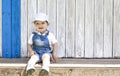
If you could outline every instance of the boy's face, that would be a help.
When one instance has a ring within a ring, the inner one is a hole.
[[[46,31],[48,27],[48,23],[46,21],[42,22],[44,21],[35,21],[34,23],[36,27],[36,30],[42,34]]]

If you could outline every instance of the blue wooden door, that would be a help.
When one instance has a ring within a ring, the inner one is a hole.
[[[21,44],[20,37],[21,34],[20,33],[21,28],[20,30],[20,0],[2,0],[2,57],[5,58],[19,58],[20,56],[20,49],[21,51],[20,46],[20,42]]]

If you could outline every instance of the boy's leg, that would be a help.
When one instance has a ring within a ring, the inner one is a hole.
[[[40,76],[47,76],[49,72],[50,59],[50,55],[48,54],[43,54],[42,59],[42,67],[40,72]]]
[[[30,74],[35,71],[35,67],[33,66],[37,63],[35,62],[38,62],[39,59],[37,55],[32,55],[34,56],[31,56],[30,60],[28,62],[26,69],[27,73],[31,73]]]

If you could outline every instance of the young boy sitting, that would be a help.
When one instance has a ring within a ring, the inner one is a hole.
[[[49,25],[48,16],[46,14],[42,13],[37,13],[39,14],[36,14],[34,21],[35,26],[36,30],[36,31],[32,33],[28,41],[28,49],[30,56],[30,58],[27,65],[26,70],[28,75],[33,73],[35,70],[35,69],[34,65],[38,62],[42,63],[40,73],[39,71],[39,76],[48,76],[49,72],[49,66],[51,58],[50,60],[51,57],[54,62],[57,62],[58,58],[57,57],[57,41],[54,35],[47,29]]]

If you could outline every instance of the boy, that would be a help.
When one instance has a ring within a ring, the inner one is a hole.
[[[40,14],[36,14],[34,21],[35,26],[36,30],[37,31],[33,32],[28,41],[28,49],[30,56],[30,60],[29,60],[26,68],[27,72],[28,75],[33,73],[35,70],[35,69],[34,65],[38,62],[42,63],[42,67],[40,73],[39,71],[39,76],[47,76],[49,73],[49,69],[50,59],[51,57],[53,61],[56,62],[57,62],[58,58],[57,60],[57,41],[54,35],[48,30],[47,29],[49,25],[48,17],[47,15],[43,13],[38,13]]]

